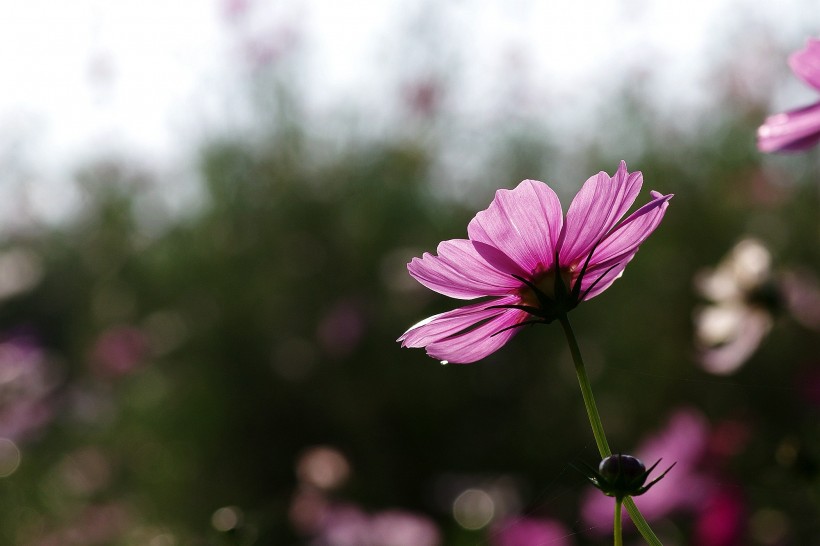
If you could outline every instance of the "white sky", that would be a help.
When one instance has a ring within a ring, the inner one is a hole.
[[[6,198],[23,186],[33,213],[48,218],[60,218],[73,198],[70,171],[87,160],[106,152],[126,154],[162,169],[178,168],[191,156],[203,134],[241,121],[242,80],[248,69],[236,61],[243,37],[274,47],[287,47],[291,38],[300,45],[297,76],[311,110],[319,116],[349,102],[377,118],[389,115],[389,96],[395,95],[396,81],[425,71],[446,76],[456,95],[449,105],[460,116],[492,115],[496,98],[512,99],[550,113],[559,122],[572,123],[572,116],[607,97],[606,88],[626,70],[643,67],[657,74],[656,84],[667,89],[671,109],[696,97],[705,68],[720,46],[740,36],[752,43],[759,28],[752,25],[747,36],[737,28],[741,20],[759,21],[771,26],[782,47],[801,47],[807,29],[820,28],[820,8],[811,0],[690,0],[686,2],[639,0],[568,2],[541,0],[207,0],[0,0],[0,202],[0,214],[20,201]],[[440,57],[419,54],[407,46],[417,38],[442,51]],[[226,16],[230,6],[245,6],[245,15]]]

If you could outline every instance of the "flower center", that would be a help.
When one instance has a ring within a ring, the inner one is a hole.
[[[533,276],[533,283],[542,294],[554,301],[567,294],[556,296],[555,290],[556,286],[556,269],[554,267],[548,271]],[[541,304],[536,293],[531,287],[525,286],[520,288],[520,297],[523,305],[540,308]],[[565,291],[569,293],[571,289],[571,284],[574,274],[574,267],[560,269],[561,280]]]

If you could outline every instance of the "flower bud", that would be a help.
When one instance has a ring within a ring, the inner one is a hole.
[[[599,489],[606,495],[622,499],[628,496],[637,496],[644,493],[667,474],[674,464],[665,471],[657,478],[648,484],[644,485],[649,475],[661,460],[656,462],[647,470],[642,461],[635,457],[628,455],[619,454],[608,456],[601,461],[597,471],[591,468],[587,468],[587,475],[592,484]]]
[[[632,495],[640,489],[645,482],[648,475],[645,465],[639,459],[632,456],[619,454],[607,457],[600,462],[598,469],[599,475],[608,483],[610,488],[616,492],[622,492],[626,495]]]

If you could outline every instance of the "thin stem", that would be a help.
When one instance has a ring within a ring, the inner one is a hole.
[[[590,382],[586,373],[584,363],[573,331],[566,314],[558,317],[564,331],[574,363],[585,406],[599,453],[602,458],[608,457],[611,453],[600,416],[595,403]],[[650,546],[662,546],[662,544],[638,509],[631,497],[625,497],[624,503],[631,518],[637,529]]]
[[[566,314],[563,314],[559,319],[566,336],[575,366],[577,376],[581,390],[583,399],[598,450],[602,458],[609,456],[611,452],[591,388],[591,384],[586,373],[584,363],[573,331]]]
[[[616,498],[615,508],[614,515],[614,546],[623,546],[622,531],[622,520],[621,516],[622,512],[622,498]]]
[[[650,546],[662,546],[662,544],[655,534],[646,520],[643,516],[631,496],[623,500],[629,516],[639,532]]]

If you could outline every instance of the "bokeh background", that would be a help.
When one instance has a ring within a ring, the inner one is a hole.
[[[571,314],[613,449],[678,466],[639,503],[666,545],[820,545],[820,158],[817,151],[768,157],[755,148],[755,130],[767,114],[818,100],[789,70],[785,58],[818,31],[820,14],[811,1],[653,3],[639,0],[562,4],[530,1],[370,2],[227,0],[219,2],[49,2],[5,3],[0,24],[0,251],[0,543],[26,545],[577,546],[609,543],[611,501],[590,490],[578,468],[598,461],[565,340],[556,325],[527,328],[502,350],[473,366],[441,365],[418,350],[401,349],[395,340],[410,324],[458,303],[424,289],[409,277],[404,264],[446,239],[465,237],[467,223],[494,195],[528,177],[550,182],[566,205],[587,177],[602,170],[613,173],[621,159],[645,175],[645,188],[675,194],[665,220],[612,289]],[[627,544],[641,543],[628,527]]]

